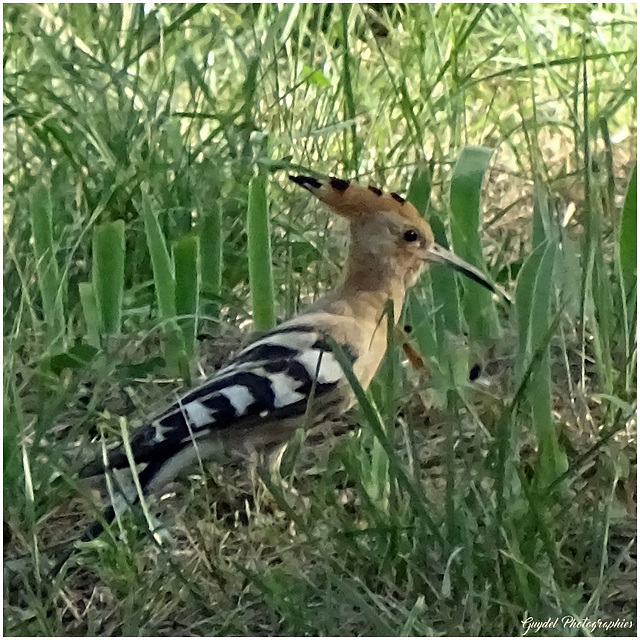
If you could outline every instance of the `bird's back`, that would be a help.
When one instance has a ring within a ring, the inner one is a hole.
[[[206,459],[219,450],[243,454],[275,445],[286,440],[297,427],[310,427],[341,414],[353,404],[353,393],[331,344],[333,339],[350,361],[357,376],[367,385],[384,353],[386,342],[385,323],[361,323],[333,296],[328,296],[310,309],[258,338],[235,355],[230,362],[197,387],[180,397],[170,406],[135,432],[130,441],[133,458],[137,464],[146,465],[140,476],[143,490],[147,493],[158,489],[199,458]],[[107,470],[130,467],[125,448],[121,445],[108,452],[106,468],[102,459],[87,463],[80,476],[91,476]]]

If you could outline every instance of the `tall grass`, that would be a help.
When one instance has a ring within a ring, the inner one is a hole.
[[[272,328],[275,324],[274,291],[272,268],[272,256],[266,185],[265,177],[261,175],[252,179],[249,186],[247,220],[246,224],[247,234],[247,257],[249,269],[249,281],[251,289],[251,299],[255,329],[259,331],[265,331]]]
[[[94,228],[92,249],[93,257],[92,273],[93,271],[95,303],[98,308],[101,319],[101,329],[106,334],[119,332],[121,328],[122,303],[124,284],[125,256],[125,228],[124,221],[118,220]],[[89,327],[93,324],[90,307],[92,303],[88,298],[85,307],[87,311],[85,318]]]
[[[7,5],[4,14],[5,360],[4,364],[5,628],[10,635],[510,635],[523,633],[522,620],[569,616],[635,625],[635,447],[637,282],[635,130],[636,102],[636,11],[633,5],[355,5],[309,4],[81,5]],[[266,329],[316,298],[341,276],[345,227],[286,183],[288,170],[330,173],[406,194],[431,224],[438,242],[452,248],[512,294],[512,307],[436,265],[410,294],[401,322],[426,365],[408,368],[393,333],[388,357],[370,391],[359,387],[345,359],[343,363],[359,399],[348,436],[305,443],[301,434],[255,473],[231,466],[198,468],[160,507],[174,542],[158,548],[140,514],[121,519],[124,535],[106,535],[82,549],[55,580],[42,579],[56,549],[70,545],[89,514],[79,506],[75,469],[110,443],[202,373],[215,369],[251,328]],[[556,635],[577,633],[559,626]]]

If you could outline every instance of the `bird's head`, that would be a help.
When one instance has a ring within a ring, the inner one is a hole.
[[[393,275],[401,279],[405,286],[413,286],[424,268],[430,263],[446,264],[492,291],[497,290],[479,270],[435,242],[433,232],[429,224],[418,212],[414,206],[396,193],[384,193],[379,189],[371,186],[365,187],[356,183],[336,178],[321,178],[289,175],[291,180],[309,191],[332,210],[350,221],[352,242],[357,249],[357,258],[365,263],[369,261],[373,269],[383,262],[393,270]]]

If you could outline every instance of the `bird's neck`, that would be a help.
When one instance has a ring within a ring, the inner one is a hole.
[[[364,319],[374,318],[379,319],[385,312],[389,300],[393,303],[394,322],[399,320],[405,296],[406,288],[403,275],[399,272],[397,267],[383,257],[371,252],[363,251],[356,245],[352,245],[344,278],[336,291],[336,296],[348,302],[358,316]]]

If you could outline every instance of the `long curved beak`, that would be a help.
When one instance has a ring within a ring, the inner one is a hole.
[[[499,295],[505,299],[508,303],[511,303],[511,299],[505,291],[497,285],[490,282],[480,270],[462,259],[452,252],[434,243],[426,249],[426,261],[433,263],[437,263],[447,265],[466,276],[490,291]]]

